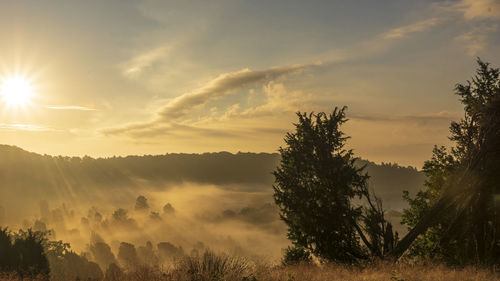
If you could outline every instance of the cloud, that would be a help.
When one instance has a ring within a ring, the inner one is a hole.
[[[248,69],[244,69],[236,72],[226,73],[220,75],[216,78],[210,81],[204,86],[198,89],[193,92],[184,94],[174,99],[169,102],[159,110],[158,114],[161,118],[169,121],[179,119],[186,115],[191,109],[205,104],[212,100],[219,98],[232,93],[249,85],[257,83],[262,83],[293,73],[301,71],[312,65],[290,65],[292,66],[276,67],[260,71],[253,71]]]
[[[270,81],[265,85],[263,87],[263,92],[265,96],[265,101],[263,104],[248,108],[238,113],[239,106],[235,107],[231,107],[227,110],[222,119],[228,119],[236,117],[248,118],[252,118],[268,116],[298,111],[301,107],[312,107],[309,103],[312,99],[311,96],[306,94],[301,91],[288,91],[285,87],[283,83],[277,83],[274,81]]]
[[[71,106],[50,106],[46,107],[49,109],[56,110],[71,110],[88,111],[95,111],[96,109],[88,107],[80,106],[75,106],[69,105]]]
[[[206,136],[228,137],[240,135],[243,133],[253,132],[256,130],[260,132],[273,132],[277,131],[282,132],[281,129],[268,128],[248,127],[244,129],[239,128],[239,132],[230,133],[226,130],[222,130],[215,128],[218,122],[231,120],[235,118],[256,118],[282,114],[288,112],[295,112],[302,106],[308,103],[311,98],[307,95],[300,91],[287,91],[284,85],[271,80],[266,84],[262,86],[263,92],[265,96],[265,103],[242,110],[240,104],[236,103],[228,107],[221,117],[217,117],[217,109],[212,107],[210,115],[197,121],[197,125],[182,123],[176,118],[169,118],[161,117],[149,122],[137,123],[129,124],[121,127],[104,129],[100,131],[106,135],[126,135],[135,138],[142,138],[164,136],[183,136],[195,134]],[[202,99],[190,100],[180,103],[172,102],[177,106],[183,105],[180,116],[188,111],[187,109],[206,103],[213,96],[206,93],[218,93],[222,90],[222,96],[238,89],[252,81],[261,82],[266,79],[274,78],[305,68],[297,66],[298,67],[291,67],[273,68],[272,71],[255,71],[249,75],[239,75],[240,73],[249,74],[249,70],[231,73],[236,75],[222,75],[208,83],[203,89],[211,89],[210,91],[206,90],[202,90],[198,92],[209,96]],[[216,87],[219,91],[213,91]],[[227,80],[222,83],[221,80]]]
[[[229,137],[234,136],[234,134],[221,129],[201,127],[190,125],[175,123],[150,122],[148,123],[144,123],[132,124],[117,128],[112,128],[101,130],[102,133],[106,135],[126,135],[136,139],[164,136],[189,137],[197,136],[212,137]]]
[[[380,122],[410,122],[415,123],[418,125],[426,125],[431,124],[435,122],[449,122],[453,120],[458,120],[460,117],[458,113],[456,113],[445,111],[440,112],[427,114],[415,115],[366,115],[353,113],[349,114],[349,118],[355,120],[371,121]]]
[[[163,136],[170,136],[189,131],[207,135],[217,131],[209,128],[218,128],[217,122],[227,121],[236,118],[244,119],[276,116],[283,113],[294,112],[307,106],[307,110],[313,108],[313,99],[300,91],[286,91],[284,85],[276,82],[278,78],[303,71],[319,65],[326,67],[352,60],[357,60],[365,56],[374,56],[381,53],[387,52],[396,41],[401,40],[412,34],[428,30],[446,20],[437,16],[428,19],[392,29],[379,35],[351,47],[327,52],[307,61],[311,62],[322,58],[322,63],[309,63],[281,66],[258,71],[245,68],[234,72],[223,73],[193,91],[185,93],[160,105],[151,121],[127,124],[117,127],[107,128],[100,131],[106,135],[121,135],[135,138]],[[188,118],[193,110],[201,108],[213,101],[227,96],[247,87],[253,87],[261,85],[266,101],[262,104],[249,106],[239,101],[227,107],[226,111],[219,115],[217,107],[211,109],[199,118]],[[146,68],[162,62],[169,51],[164,48],[158,48],[129,60],[128,73],[140,73]],[[420,116],[413,119],[422,121],[431,117]],[[375,117],[359,116],[359,119],[367,119]],[[197,129],[204,127],[206,131]],[[246,129],[254,128],[247,125]],[[395,117],[391,117],[394,122]]]
[[[154,126],[156,122],[152,121],[151,122],[137,123],[132,123],[119,127],[110,128],[102,129],[101,132],[106,135],[122,135],[128,133],[128,132],[141,131],[148,129],[150,127]]]
[[[484,25],[475,27],[470,31],[456,37],[455,39],[464,45],[468,55],[473,56],[477,56],[479,52],[485,49],[489,37],[489,33],[495,32],[497,29],[497,24],[491,25]]]
[[[124,68],[123,73],[126,76],[131,78],[139,75],[146,69],[153,66],[158,61],[167,57],[169,53],[170,49],[164,46],[162,46],[141,54],[135,57],[134,57],[124,64]]]
[[[16,124],[0,123],[0,130],[22,131],[41,132],[58,131],[55,129],[51,128],[37,125],[29,124]]]
[[[400,38],[405,37],[412,33],[421,32],[422,32],[440,23],[442,20],[438,18],[432,18],[425,20],[410,24],[410,25],[403,26],[401,27],[395,28],[385,33],[383,37],[387,39]]]
[[[425,31],[441,21],[436,18],[427,19],[407,26],[396,28],[354,48],[342,50],[334,56],[327,54],[323,64],[322,62],[281,66],[257,71],[246,68],[238,71],[221,74],[194,91],[185,93],[167,102],[156,111],[156,115],[152,121],[127,124],[119,127],[101,129],[101,132],[106,135],[123,135],[135,138],[162,136],[178,134],[182,131],[196,132],[207,135],[217,131],[210,129],[202,130],[196,126],[192,126],[193,121],[186,117],[192,110],[202,107],[210,102],[224,97],[250,86],[262,85],[266,100],[264,104],[259,105],[244,109],[239,103],[232,104],[221,117],[213,117],[214,113],[217,114],[217,110],[210,110],[209,116],[201,119],[207,124],[214,125],[218,121],[226,121],[232,118],[251,118],[269,116],[289,112],[294,112],[309,102],[311,98],[299,91],[286,91],[283,84],[277,83],[275,79],[322,65],[331,65],[348,60],[357,59],[360,55],[373,54],[385,51],[390,44],[396,39],[403,38],[412,33]],[[162,60],[166,50],[162,48],[158,48],[152,51],[132,59],[128,73],[139,73],[145,68]]]
[[[228,108],[225,112],[223,116],[220,118],[223,120],[228,120],[235,116],[239,114],[240,106],[239,104],[234,104]]]
[[[500,1],[496,0],[463,0],[458,2],[448,2],[437,4],[437,7],[445,10],[457,12],[461,13],[466,20],[473,20],[496,19],[500,19]]]

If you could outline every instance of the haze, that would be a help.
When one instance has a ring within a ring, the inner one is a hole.
[[[500,37],[498,27],[500,5],[494,0],[418,1],[213,1],[208,7],[204,1],[2,1],[0,12],[0,74],[4,77],[21,74],[30,81],[35,94],[25,106],[9,107],[3,101],[0,119],[0,136],[2,143],[16,145],[41,154],[96,157],[137,154],[162,154],[168,152],[252,151],[257,152],[275,152],[282,143],[284,133],[292,129],[296,111],[328,111],[337,105],[349,105],[347,133],[353,137],[350,143],[358,155],[376,162],[392,162],[419,167],[429,158],[434,144],[447,144],[448,121],[460,118],[460,104],[451,93],[455,83],[471,77],[476,55],[493,62],[499,60]]]

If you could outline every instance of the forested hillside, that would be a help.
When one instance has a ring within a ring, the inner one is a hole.
[[[18,147],[4,145],[0,147],[0,177],[3,188],[1,189],[2,201],[6,201],[11,196],[17,196],[22,191],[25,196],[36,198],[49,196],[69,198],[95,190],[103,191],[107,189],[140,187],[144,185],[165,188],[172,184],[187,182],[242,188],[249,190],[270,190],[273,182],[272,172],[279,160],[279,154],[261,153],[241,153],[233,154],[226,152],[195,154],[168,154],[103,158],[50,156],[28,152]],[[366,165],[366,171],[370,176],[370,184],[388,207],[398,209],[402,207],[401,195],[403,190],[408,190],[413,193],[421,188],[424,180],[424,175],[412,167],[402,167],[395,164],[378,164],[360,159],[359,165]]]

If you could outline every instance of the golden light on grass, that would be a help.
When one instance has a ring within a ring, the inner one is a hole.
[[[22,76],[7,76],[1,80],[1,84],[0,89],[1,100],[8,106],[16,107],[20,107],[28,105],[34,93],[33,87],[29,79]]]

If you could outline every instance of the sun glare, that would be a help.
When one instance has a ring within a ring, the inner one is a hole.
[[[19,76],[13,76],[2,79],[0,93],[3,102],[10,106],[22,106],[28,104],[33,94],[33,88],[30,82],[25,77]]]

